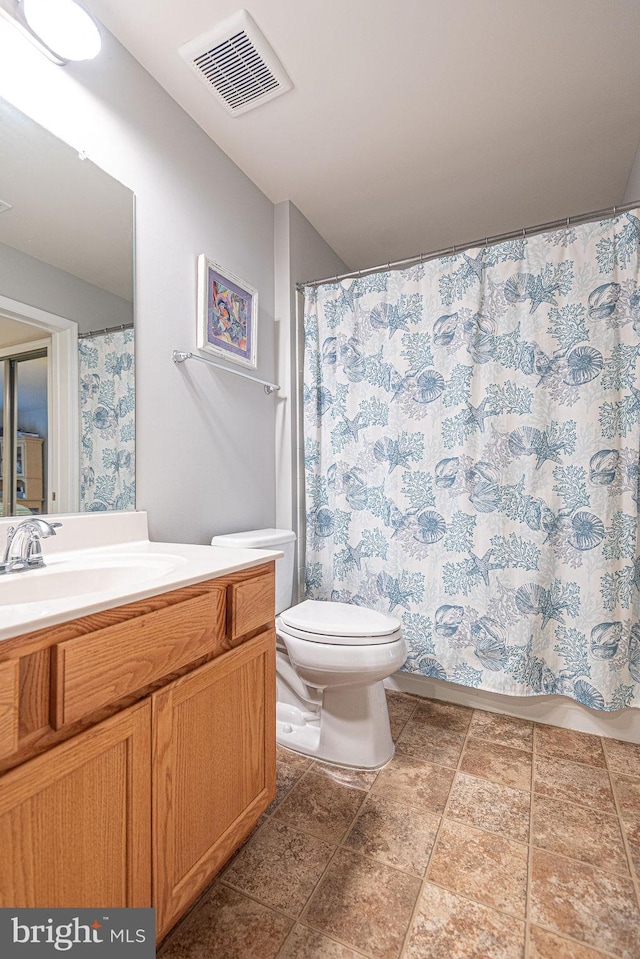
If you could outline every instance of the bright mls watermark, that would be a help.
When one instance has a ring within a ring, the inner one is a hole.
[[[112,959],[155,959],[155,910],[150,908],[80,909],[0,908],[0,956],[4,959],[40,959],[49,956],[69,955],[74,959]]]

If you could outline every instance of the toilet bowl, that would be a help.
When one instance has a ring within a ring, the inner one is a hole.
[[[277,682],[276,737],[278,743],[297,752],[338,765],[371,769],[385,764],[394,753],[383,681],[404,664],[407,648],[396,617],[370,609],[345,603],[310,600],[291,606],[294,532],[269,529],[213,537],[212,546],[282,549],[286,556],[276,562],[276,670]]]

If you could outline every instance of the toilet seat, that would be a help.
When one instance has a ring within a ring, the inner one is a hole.
[[[330,645],[369,646],[394,642],[401,638],[401,623],[396,617],[367,608],[345,603],[325,601],[307,600],[285,611],[278,618],[276,630],[286,635],[311,642]]]

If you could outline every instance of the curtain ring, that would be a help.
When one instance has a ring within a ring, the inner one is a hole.
[[[526,228],[523,227],[522,229],[522,233],[523,239],[526,239]]]
[[[614,204],[613,209],[613,217],[617,216],[616,215],[616,210],[617,208]]]
[[[452,249],[452,255],[456,255],[456,247],[454,244],[451,249]]]

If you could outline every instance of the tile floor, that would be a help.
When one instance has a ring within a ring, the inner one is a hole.
[[[640,747],[624,743],[390,691],[388,701],[397,750],[395,758],[379,772],[351,772],[321,765],[285,750],[278,749],[278,793],[256,830],[162,947],[161,959],[543,959],[640,959]]]

